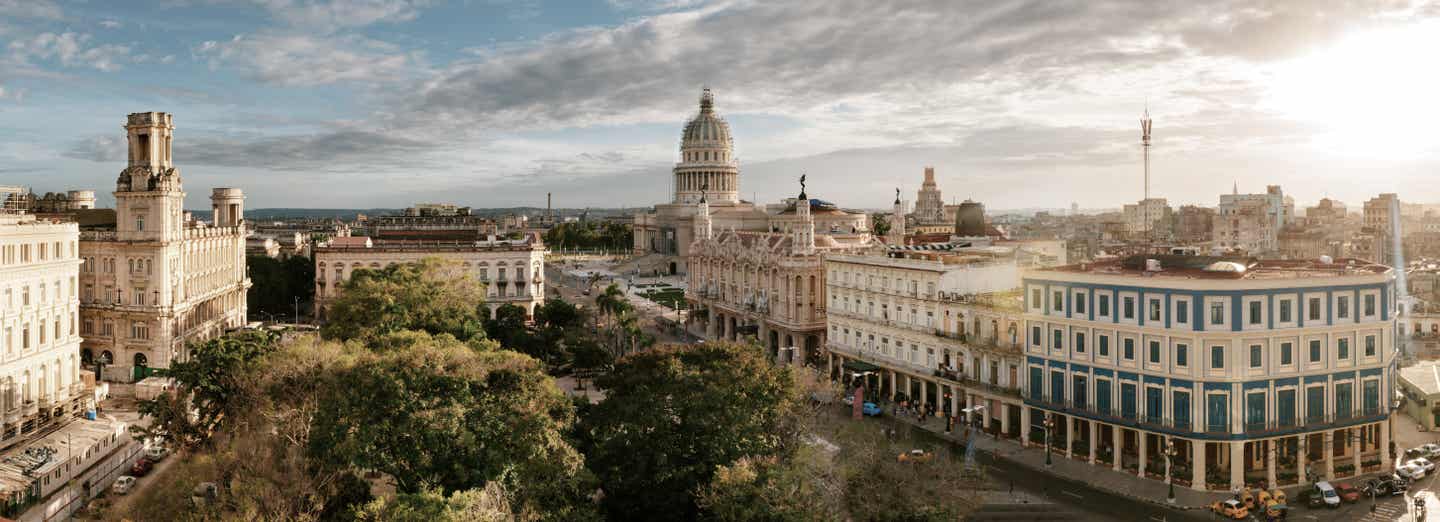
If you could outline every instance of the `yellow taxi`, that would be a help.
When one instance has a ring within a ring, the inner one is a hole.
[[[1239,500],[1232,499],[1212,504],[1211,508],[1214,513],[1226,518],[1238,520],[1243,520],[1248,518],[1249,514],[1248,508]]]

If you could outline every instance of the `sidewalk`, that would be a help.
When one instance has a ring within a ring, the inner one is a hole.
[[[1104,465],[1093,465],[1066,457],[1062,454],[1052,454],[1050,467],[1045,466],[1045,451],[1040,448],[1022,448],[1018,440],[1004,439],[996,440],[991,436],[972,429],[971,433],[978,452],[991,454],[998,460],[1009,462],[1062,478],[1081,482],[1096,489],[1148,503],[1180,510],[1204,510],[1215,502],[1233,498],[1234,494],[1229,492],[1203,492],[1175,485],[1176,502],[1172,504],[1166,502],[1169,486],[1163,482],[1138,477],[1131,473],[1117,472]],[[890,416],[894,420],[926,430],[945,440],[963,444],[965,440],[963,427],[951,434],[943,434],[944,422],[935,418],[921,425],[912,417]],[[1300,487],[1285,488],[1287,495],[1298,494]]]

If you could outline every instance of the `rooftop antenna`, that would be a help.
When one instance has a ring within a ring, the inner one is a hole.
[[[1144,175],[1144,198],[1141,203],[1140,211],[1145,222],[1144,226],[1147,237],[1150,235],[1151,217],[1148,212],[1150,195],[1150,166],[1148,152],[1151,145],[1151,135],[1152,121],[1148,113],[1148,100],[1147,102],[1141,122],[1142,134],[1142,148]]]

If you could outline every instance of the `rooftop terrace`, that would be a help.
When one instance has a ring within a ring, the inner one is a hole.
[[[1245,257],[1176,255],[1137,255],[1128,257],[1035,270],[1036,273],[1057,272],[1117,276],[1174,278],[1183,279],[1255,280],[1376,276],[1390,273],[1390,267],[1359,259],[1263,260]]]

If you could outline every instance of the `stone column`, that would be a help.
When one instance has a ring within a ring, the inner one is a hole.
[[[834,356],[833,352],[827,352],[826,361],[826,375],[827,379],[831,379],[834,373]]]
[[[1097,449],[1098,445],[1097,440],[1099,431],[1097,422],[1093,420],[1087,420],[1088,431],[1087,444],[1089,451],[1088,460],[1089,464],[1094,465],[1097,459]]]
[[[1306,466],[1308,439],[1308,435],[1303,434],[1297,437],[1297,452],[1296,456],[1297,474],[1297,483],[1302,485],[1308,483],[1308,477],[1306,473]]]
[[[1334,465],[1333,448],[1335,431],[1327,430],[1323,434],[1323,451],[1322,456],[1324,460],[1324,477],[1326,481],[1334,481]]]
[[[950,405],[950,412],[952,419],[958,419],[960,409],[959,405],[962,393],[964,393],[963,389],[951,384],[949,387],[951,396]]]
[[[1202,440],[1191,440],[1192,456],[1192,475],[1191,488],[1199,491],[1203,491],[1207,490],[1206,479],[1206,442]]]
[[[1112,428],[1113,449],[1112,452],[1112,467],[1114,471],[1122,471],[1123,436],[1122,432],[1123,428],[1115,424]]]
[[[1066,415],[1065,418],[1065,454],[1067,458],[1073,457],[1074,425],[1074,417],[1071,415]],[[983,416],[988,420],[988,415]]]
[[[1031,422],[1031,410],[1032,408],[1027,405],[1022,404],[1020,407],[1021,409],[1021,438],[1022,446],[1025,446],[1029,444],[1032,423]]]
[[[897,385],[897,379],[896,372],[892,370],[889,372],[890,376],[890,401],[894,403],[896,399]]]
[[[1002,401],[1000,404],[1000,429],[1002,433],[1008,436],[1009,430],[1008,410],[1010,406],[1009,404]]]
[[[1228,443],[1230,448],[1230,486],[1232,490],[1238,491],[1244,487],[1244,479],[1243,475],[1244,467],[1244,441],[1233,441]]]
[[[974,405],[974,396],[967,393],[966,396],[966,410],[964,414],[964,420],[967,427],[971,425],[973,412],[972,409]]]
[[[1147,449],[1148,437],[1146,432],[1136,429],[1138,448],[1137,476],[1144,477],[1147,465]]]
[[[990,420],[992,412],[989,410],[990,402],[988,399],[981,398],[980,401],[985,407],[980,413],[982,422],[982,428],[989,430],[991,422]]]
[[[1347,436],[1353,432],[1353,437],[1349,441],[1349,447],[1352,453],[1353,472],[1352,476],[1358,476],[1361,472],[1361,451],[1360,442],[1361,440],[1360,427],[1346,429]]]
[[[1379,423],[1379,446],[1382,471],[1388,471],[1393,469],[1394,463],[1394,459],[1389,450],[1390,434],[1390,427],[1388,421],[1383,421]]]
[[[1276,466],[1277,460],[1277,451],[1278,447],[1276,439],[1268,439],[1265,441],[1266,453],[1267,481],[1271,489],[1278,487]]]

